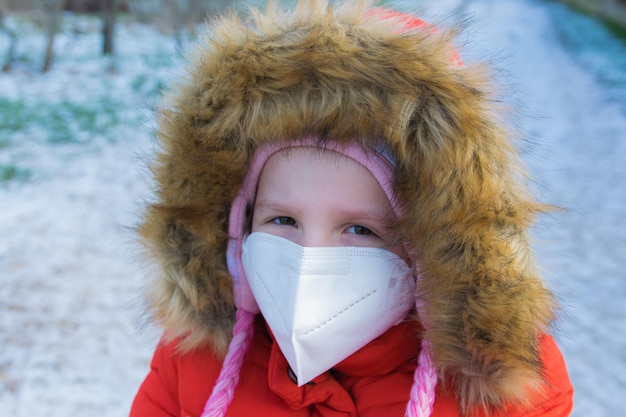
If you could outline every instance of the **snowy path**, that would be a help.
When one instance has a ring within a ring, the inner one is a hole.
[[[49,417],[78,415],[125,416],[137,388],[147,369],[149,358],[157,333],[143,329],[140,294],[147,270],[137,259],[138,247],[131,228],[137,221],[142,201],[150,193],[142,158],[151,150],[147,126],[137,126],[128,139],[105,146],[61,146],[36,153],[48,175],[0,190],[0,416],[23,417],[44,414]],[[537,254],[565,307],[558,334],[576,390],[575,417],[624,416],[621,398],[626,391],[626,274],[621,263],[626,259],[626,103],[611,99],[611,90],[602,85],[581,59],[565,51],[545,6],[533,0],[477,0],[465,2],[466,11],[475,15],[469,34],[470,41],[485,44],[472,53],[480,56],[482,51],[502,51],[499,66],[510,71],[514,100],[524,107],[523,127],[535,144],[526,156],[542,200],[568,208],[568,212],[547,217],[536,230]],[[0,95],[28,94],[51,87],[18,73],[13,81],[0,74]],[[442,7],[454,8],[460,1],[441,1]]]
[[[126,226],[134,224],[134,198],[140,191],[137,186],[143,183],[131,168],[137,161],[132,149],[121,149],[117,147],[97,155],[69,162],[64,173],[43,184],[38,184],[2,197],[2,234],[0,252],[0,263],[3,277],[0,298],[0,415],[22,416],[37,415],[43,410],[50,416],[90,415],[121,416],[127,412],[132,391],[136,390],[147,363],[148,348],[139,346],[141,339],[137,333],[137,304],[140,276],[133,264],[133,245]]]
[[[626,273],[622,264],[626,257],[626,102],[611,102],[611,91],[600,87],[597,81],[576,58],[563,50],[544,8],[529,2],[476,2],[476,12],[484,22],[505,21],[506,25],[485,25],[485,39],[496,39],[503,43],[500,49],[513,53],[506,64],[520,84],[518,98],[534,117],[524,121],[524,127],[538,145],[527,158],[544,201],[567,208],[566,214],[555,214],[538,228],[536,250],[547,275],[561,299],[564,310],[557,335],[567,361],[576,391],[574,417],[625,416],[622,399],[626,389]],[[626,44],[621,52],[626,54]]]

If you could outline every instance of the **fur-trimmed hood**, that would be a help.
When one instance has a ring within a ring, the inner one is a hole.
[[[386,142],[396,159],[395,189],[406,214],[400,221],[404,239],[414,252],[422,273],[418,288],[423,323],[437,369],[454,388],[463,407],[479,404],[497,406],[510,399],[523,399],[526,390],[541,383],[537,335],[546,329],[553,317],[554,299],[537,273],[526,233],[536,214],[544,210],[526,191],[518,155],[511,141],[512,132],[502,124],[490,95],[491,81],[485,66],[459,65],[451,44],[453,32],[425,26],[409,28],[402,19],[388,18],[361,3],[332,7],[321,1],[302,1],[295,12],[287,13],[274,6],[245,22],[233,16],[208,22],[209,33],[191,55],[187,77],[174,87],[159,111],[158,137],[161,149],[152,168],[157,186],[156,201],[148,207],[139,231],[161,269],[151,293],[151,307],[156,320],[163,324],[169,337],[180,337],[184,351],[208,344],[223,353],[230,340],[234,319],[233,282],[226,265],[229,211],[255,148],[264,143],[311,135],[341,141],[357,140],[363,144]]]

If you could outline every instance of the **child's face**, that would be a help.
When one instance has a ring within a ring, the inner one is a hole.
[[[264,232],[285,238],[302,246],[313,247],[348,246],[385,248],[403,257],[407,257],[402,244],[398,243],[394,226],[396,218],[388,199],[377,181],[369,171],[357,162],[333,151],[302,147],[279,151],[269,158],[260,175],[252,221],[252,232]]]

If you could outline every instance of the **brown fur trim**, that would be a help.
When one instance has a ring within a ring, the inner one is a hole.
[[[148,208],[140,233],[162,269],[151,294],[153,312],[171,337],[182,337],[184,351],[207,344],[223,354],[231,337],[235,306],[225,258],[228,213],[254,149],[263,143],[313,134],[340,141],[357,140],[364,145],[384,140],[397,158],[395,188],[407,214],[401,221],[403,237],[413,249],[422,273],[417,295],[425,304],[420,318],[425,324],[437,367],[458,393],[460,405],[467,411],[474,406],[497,407],[510,400],[523,400],[528,390],[541,386],[537,334],[548,329],[556,303],[536,271],[526,232],[537,214],[547,210],[527,193],[520,161],[512,143],[511,132],[504,128],[488,92],[492,85],[485,67],[451,64],[453,31],[425,29],[402,30],[392,20],[380,21],[374,16],[364,18],[365,2],[350,3],[332,8],[323,1],[302,1],[292,15],[271,4],[266,13],[254,13],[255,21],[247,22],[228,16],[209,23],[211,31],[190,57],[189,76],[172,89],[159,114],[160,151],[152,168],[157,186],[156,202]]]

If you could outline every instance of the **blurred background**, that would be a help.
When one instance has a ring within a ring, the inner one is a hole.
[[[153,111],[164,88],[181,73],[184,49],[199,35],[205,16],[226,11],[242,12],[250,5],[264,8],[264,1],[214,0],[0,0],[0,417],[94,415],[110,417],[127,415],[132,399],[148,369],[150,356],[160,333],[144,316],[142,293],[151,274],[133,230],[152,191],[147,166],[155,147]],[[562,302],[562,312],[554,330],[567,361],[576,390],[574,417],[624,416],[623,396],[626,391],[626,236],[626,0],[388,0],[379,4],[418,14],[434,24],[464,26],[457,44],[464,62],[489,59],[503,88],[499,97],[517,112],[516,122],[523,136],[520,146],[540,199],[567,209],[541,219],[533,232],[536,253],[546,277]]]

